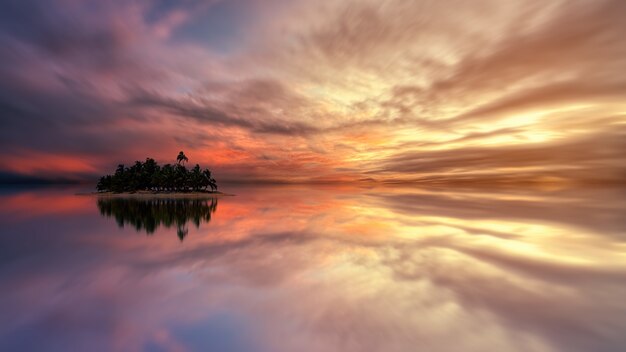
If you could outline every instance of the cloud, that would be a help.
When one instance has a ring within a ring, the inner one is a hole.
[[[549,156],[567,151],[559,145],[581,140],[590,148],[612,148],[589,141],[602,133],[599,128],[603,123],[621,130],[626,82],[618,73],[626,68],[622,1],[482,1],[478,2],[330,1],[325,3],[241,0],[232,2],[198,1],[183,2],[65,2],[9,2],[0,17],[0,114],[2,121],[0,145],[7,154],[52,155],[62,158],[80,154],[93,160],[94,174],[111,164],[152,156],[163,159],[183,148],[231,177],[243,170],[251,170],[244,178],[297,180],[316,179],[360,179],[375,171],[380,179],[420,179],[425,169],[440,180],[449,179],[455,162],[467,173],[473,167],[490,167],[494,177],[509,178],[509,167],[536,168],[519,175],[554,177],[545,160],[560,163],[554,168],[579,170],[571,173],[556,172],[558,177],[587,178],[592,172],[572,158]],[[603,158],[602,173],[618,179],[623,172],[599,151],[585,153]],[[491,155],[486,146],[500,145],[507,157]],[[26,170],[12,162],[4,171]],[[417,154],[450,161],[429,162]],[[468,161],[486,157],[486,163]],[[549,158],[541,160],[541,148]],[[405,154],[408,165],[400,165]]]
[[[396,153],[382,160],[379,167],[369,172],[370,174],[387,173],[404,177],[424,177],[425,181],[431,176],[433,181],[443,181],[447,178],[480,182],[482,177],[486,183],[496,180],[515,182],[539,180],[543,177],[550,177],[588,181],[610,180],[622,182],[626,173],[626,169],[620,166],[624,164],[624,156],[626,132],[622,126],[609,130],[604,130],[591,136],[552,143],[532,143],[525,145],[462,148],[430,151],[413,151]]]

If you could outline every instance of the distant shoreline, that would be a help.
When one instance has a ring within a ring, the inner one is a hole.
[[[123,193],[105,192],[78,193],[75,195],[88,196],[94,196],[106,198],[164,198],[162,199],[171,198],[191,198],[195,199],[202,198],[211,198],[227,196],[236,196],[233,194],[229,194],[217,191],[213,192],[204,191],[202,192],[172,192],[150,191],[139,191],[135,192],[121,192]]]

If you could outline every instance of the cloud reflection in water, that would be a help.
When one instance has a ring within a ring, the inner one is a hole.
[[[0,231],[0,313],[17,318],[0,321],[0,350],[65,350],[69,348],[113,350],[205,350],[210,346],[226,351],[459,351],[619,351],[626,343],[626,305],[623,299],[626,292],[625,223],[622,216],[625,205],[624,189],[544,190],[418,189],[414,188],[268,187],[264,189],[243,188],[233,191],[239,196],[222,199],[209,227],[189,228],[190,236],[182,243],[165,228],[155,228],[156,236],[127,236],[133,229],[120,229],[109,219],[100,217],[96,206],[91,213],[38,213],[29,218],[14,216],[6,202],[0,212],[3,227]],[[46,194],[9,196],[23,202]],[[76,201],[74,196],[58,196],[57,202]]]

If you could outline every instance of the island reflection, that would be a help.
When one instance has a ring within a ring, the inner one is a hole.
[[[119,227],[123,228],[128,225],[134,227],[138,233],[142,231],[151,236],[158,228],[162,226],[168,229],[176,227],[177,235],[182,242],[188,233],[187,223],[192,222],[198,229],[201,223],[209,223],[217,208],[217,198],[201,199],[147,199],[125,198],[97,198],[97,206],[101,215],[108,218],[115,218]]]

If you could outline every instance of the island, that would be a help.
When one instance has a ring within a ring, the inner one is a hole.
[[[160,166],[153,158],[146,158],[145,162],[137,161],[130,167],[120,164],[112,175],[102,176],[96,186],[97,194],[103,196],[117,196],[121,195],[148,196],[160,195],[168,197],[188,196],[206,196],[225,195],[217,191],[218,187],[216,181],[208,168],[202,169],[199,164],[188,170],[185,165],[189,160],[182,150],[176,158],[176,164],[167,164]]]

